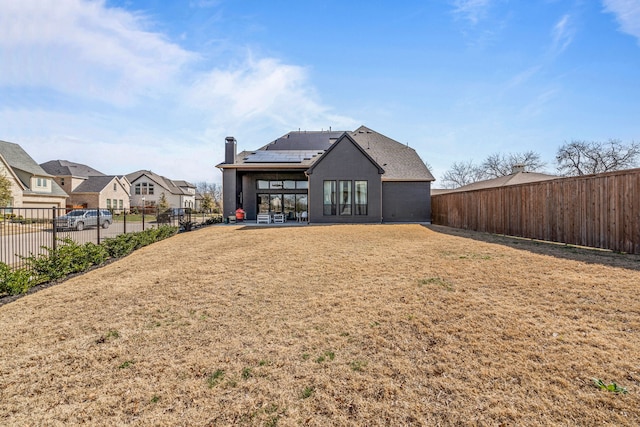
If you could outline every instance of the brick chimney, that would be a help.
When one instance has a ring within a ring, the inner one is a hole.
[[[225,164],[231,164],[235,163],[235,158],[237,153],[236,140],[233,136],[228,136],[225,140]]]

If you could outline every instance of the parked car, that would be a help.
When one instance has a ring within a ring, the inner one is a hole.
[[[176,220],[180,221],[184,220],[185,215],[187,212],[187,208],[170,208],[160,213],[156,217],[157,223],[168,223],[172,221],[172,220]]]
[[[80,231],[87,227],[98,226],[98,209],[78,209],[70,211],[66,214],[55,219],[55,226],[56,230],[67,229],[74,229]],[[106,229],[110,226],[113,221],[112,215],[109,210],[101,209],[99,215],[99,225]]]

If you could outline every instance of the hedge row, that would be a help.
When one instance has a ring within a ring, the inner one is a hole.
[[[177,231],[177,227],[161,226],[140,232],[123,234],[116,237],[104,240],[101,244],[97,245],[91,242],[81,245],[68,238],[62,239],[56,249],[44,247],[46,253],[24,257],[25,267],[13,271],[6,263],[0,262],[0,295],[6,294],[13,295],[24,293],[36,285],[63,278],[71,274],[85,271],[93,266],[101,265],[109,259],[122,257],[140,248],[174,235]]]

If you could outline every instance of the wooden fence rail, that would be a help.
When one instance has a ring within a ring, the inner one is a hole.
[[[453,192],[432,196],[432,223],[459,228],[607,249],[619,252],[640,254],[640,168],[595,175],[557,179],[533,183],[462,192]]]

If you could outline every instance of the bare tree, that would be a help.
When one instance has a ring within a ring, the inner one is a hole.
[[[445,172],[442,179],[442,184],[443,188],[451,189],[456,188],[476,182],[485,179],[483,169],[476,165],[471,160],[467,162],[454,162],[450,169]]]
[[[472,160],[465,162],[455,162],[449,170],[444,173],[442,180],[443,187],[449,189],[456,188],[476,182],[508,175],[512,174],[515,166],[519,165],[524,166],[526,171],[540,171],[546,164],[542,160],[540,155],[533,151],[526,151],[528,152],[504,154],[497,153],[490,155],[479,165],[474,164]]]
[[[481,165],[485,175],[489,178],[496,178],[512,174],[515,166],[523,166],[526,171],[533,172],[538,171],[544,168],[546,163],[542,161],[541,156],[537,153],[533,151],[528,151],[520,153],[511,153],[507,155],[498,153],[492,154],[485,159]]]
[[[216,210],[221,208],[222,202],[222,186],[217,183],[210,183],[202,181],[195,184],[196,186],[196,191],[204,197],[209,196],[211,200],[211,205],[210,209]]]
[[[556,159],[558,166],[558,171],[562,174],[568,176],[578,176],[632,168],[639,166],[640,152],[640,144],[635,142],[625,144],[616,139],[611,139],[606,142],[594,141],[586,141],[574,140],[561,146],[558,150],[556,155]]]

